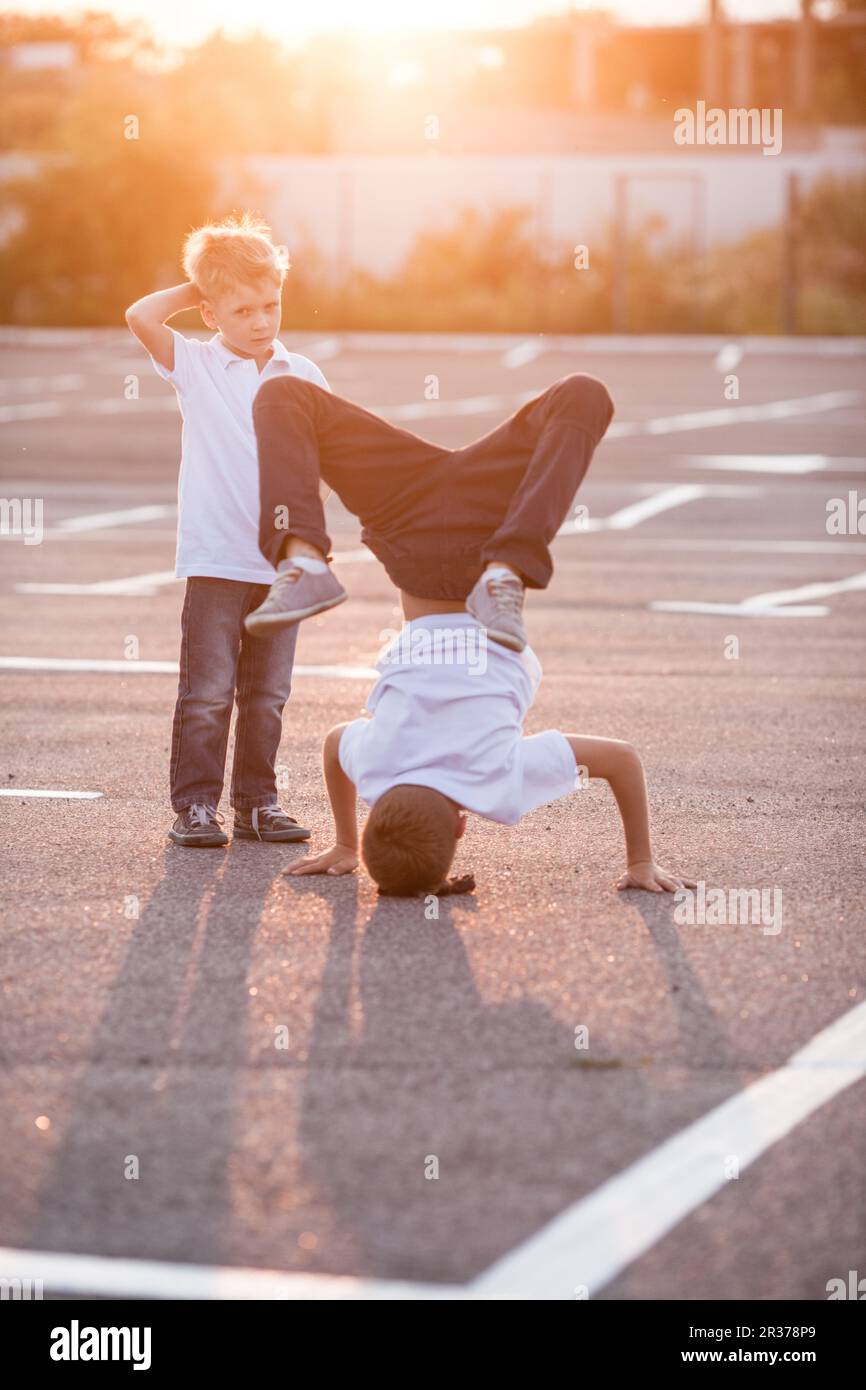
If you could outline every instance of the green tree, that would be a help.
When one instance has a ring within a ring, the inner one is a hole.
[[[119,122],[112,127],[112,136],[93,145],[46,157],[36,177],[19,179],[6,187],[7,205],[13,207],[18,227],[0,247],[0,313],[4,321],[34,324],[122,324],[124,307],[144,293],[183,278],[179,263],[181,241],[185,233],[213,208],[214,182],[211,170],[176,138],[124,140]]]

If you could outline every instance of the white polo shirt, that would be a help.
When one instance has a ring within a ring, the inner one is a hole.
[[[174,343],[174,370],[170,372],[152,357],[156,372],[175,388],[183,420],[182,453],[178,485],[177,577],[203,576],[270,584],[277,573],[260,552],[258,544],[260,505],[258,458],[252,414],[253,398],[265,380],[282,373],[296,375],[331,390],[321,370],[307,357],[287,350],[277,338],[272,342],[273,354],[260,374],[254,359],[240,357],[221,342],[217,333],[209,341],[187,338],[171,327]]]
[[[569,742],[555,729],[524,737],[522,725],[541,679],[541,665],[529,646],[518,654],[489,639],[469,612],[460,612],[425,616],[406,623],[375,663],[380,674],[366,702],[371,718],[359,717],[343,729],[339,745],[339,763],[365,803],[372,806],[383,792],[396,785],[410,783],[434,788],[470,811],[503,824],[516,824],[525,813],[577,790],[580,775]]]

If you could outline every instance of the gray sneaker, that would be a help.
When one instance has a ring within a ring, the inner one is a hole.
[[[179,813],[172,827],[168,832],[168,836],[174,843],[188,847],[222,847],[228,844],[228,836],[221,828],[222,816],[214,807],[204,804],[190,804]]]
[[[298,823],[296,819],[283,812],[279,804],[275,804],[244,810],[236,810],[234,821],[234,837],[270,842],[294,842],[308,840],[311,836],[311,831]]]
[[[265,635],[272,630],[291,626],[303,619],[337,606],[348,598],[347,593],[329,568],[325,572],[313,573],[302,568],[294,568],[279,572],[262,604],[245,618],[245,629],[254,636]]]
[[[518,652],[522,651],[528,642],[522,616],[524,597],[524,587],[522,581],[514,574],[496,578],[479,578],[466,600],[466,608],[486,631],[489,638],[506,647]]]

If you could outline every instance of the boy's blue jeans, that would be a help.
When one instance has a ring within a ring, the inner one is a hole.
[[[182,613],[178,695],[174,714],[170,768],[171,804],[176,813],[195,802],[218,806],[223,787],[227,746],[234,702],[238,706],[230,797],[232,807],[243,811],[277,802],[275,765],[281,737],[283,710],[289,695],[298,627],[280,629],[265,637],[250,638],[243,626],[244,617],[264,600],[269,586],[209,577],[188,577]]]

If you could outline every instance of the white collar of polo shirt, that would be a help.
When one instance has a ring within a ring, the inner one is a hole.
[[[234,362],[256,362],[253,357],[242,357],[222,343],[218,333],[209,340],[210,344],[216,351],[226,368]],[[265,367],[276,361],[289,362],[290,354],[279,339],[275,338],[272,343],[273,353]]]

